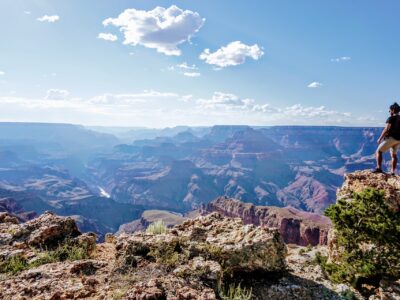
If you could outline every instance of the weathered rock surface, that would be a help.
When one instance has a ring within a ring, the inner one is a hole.
[[[392,176],[384,173],[376,174],[366,170],[362,171],[347,174],[345,176],[345,181],[342,187],[338,190],[337,195],[337,199],[351,199],[354,192],[360,192],[368,188],[374,188],[380,190],[384,190],[386,202],[389,206],[391,210],[396,211],[400,211],[400,177],[396,176]]]
[[[47,212],[39,217],[25,223],[19,224],[11,217],[7,214],[2,213],[2,217],[0,217],[3,221],[0,225],[0,232],[2,241],[9,245],[12,245],[16,243],[24,243],[27,247],[44,248],[53,248],[57,246],[68,238],[72,239],[77,237],[81,234],[76,225],[75,221],[71,218],[60,217],[50,212]],[[10,227],[10,222],[15,226]]]
[[[319,266],[314,262],[315,250],[298,251],[305,248],[293,245],[286,247],[281,239],[279,231],[244,223],[239,219],[226,218],[216,212],[176,225],[166,233],[157,235],[141,232],[117,236],[107,235],[106,243],[98,244],[88,259],[59,261],[36,266],[14,274],[0,274],[0,298],[5,300],[50,299],[151,299],[196,300],[200,299],[211,300],[221,299],[220,284],[228,285],[241,283],[243,288],[252,289],[252,299],[310,299],[343,299],[342,295],[343,291],[353,291],[350,287],[334,284],[328,281]],[[78,234],[72,219],[59,217],[47,212],[27,225],[18,223],[11,215],[0,214],[0,252],[12,250],[24,255],[30,251],[34,257],[40,250],[25,246],[32,240],[52,243],[51,235],[61,243],[67,243],[71,235],[77,234],[73,241],[84,243],[94,243],[95,236]],[[398,283],[389,282],[382,285],[382,295],[393,295]],[[21,236],[17,234],[22,228],[30,232]],[[0,263],[5,259],[0,256]],[[317,250],[324,251],[324,247]]]
[[[256,271],[269,272],[280,272],[285,270],[285,247],[278,231],[256,226],[251,224],[246,225],[239,219],[227,219],[216,212],[193,220],[189,220],[180,225],[175,226],[169,234],[154,235],[143,233],[138,233],[121,240],[117,247],[120,256],[126,260],[122,264],[131,264],[132,258],[136,256],[147,257],[174,267],[187,262],[194,258],[199,257],[219,263],[224,268],[224,272],[252,272]]]
[[[201,213],[205,214],[216,211],[228,217],[238,217],[242,219],[245,224],[252,224],[270,228],[278,228],[282,236],[285,243],[291,243],[304,246],[309,245],[326,245],[328,232],[331,227],[331,222],[329,218],[317,214],[301,211],[291,207],[284,208],[264,206],[256,206],[250,203],[244,203],[238,200],[223,197],[219,197],[213,201],[203,206]]]

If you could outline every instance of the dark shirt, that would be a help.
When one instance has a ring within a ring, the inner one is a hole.
[[[388,137],[392,137],[397,140],[400,140],[400,115],[394,115],[396,116],[391,116],[387,119],[386,123],[389,124],[391,124],[391,126],[389,130]]]

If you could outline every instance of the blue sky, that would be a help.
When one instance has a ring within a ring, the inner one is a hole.
[[[248,1],[202,0],[169,1],[137,0],[5,0],[0,2],[0,32],[2,39],[0,50],[0,121],[64,122],[91,125],[162,127],[180,125],[246,124],[253,125],[312,125],[381,126],[386,118],[388,105],[395,101],[400,101],[400,32],[400,1],[301,1],[281,1],[258,0]]]

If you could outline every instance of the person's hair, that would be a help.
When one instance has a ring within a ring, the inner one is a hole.
[[[393,110],[396,114],[400,112],[400,108],[399,103],[398,105],[396,101],[395,103],[390,106],[390,110]]]

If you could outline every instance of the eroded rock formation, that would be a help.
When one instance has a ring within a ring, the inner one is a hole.
[[[282,236],[285,243],[291,243],[304,246],[311,245],[326,245],[328,233],[331,226],[329,218],[317,214],[301,211],[291,207],[282,208],[266,206],[256,206],[250,203],[244,203],[238,200],[222,197],[220,197],[202,207],[202,214],[216,211],[228,217],[237,217],[242,219],[245,224],[252,224],[270,228],[278,228]]]

